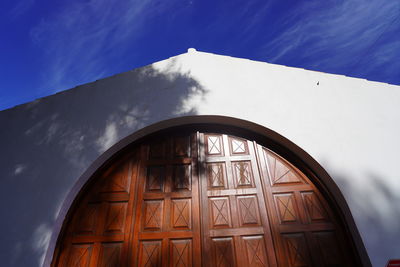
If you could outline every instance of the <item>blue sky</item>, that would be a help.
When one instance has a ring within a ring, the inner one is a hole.
[[[186,52],[190,46],[202,51],[339,74],[400,85],[400,0],[266,0],[254,1],[216,0],[212,1],[200,0],[87,0],[83,1],[73,0],[1,0],[0,8],[0,110],[4,109],[89,82]]]

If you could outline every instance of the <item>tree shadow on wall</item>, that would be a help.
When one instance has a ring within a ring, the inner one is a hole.
[[[3,215],[0,225],[2,241],[0,245],[0,258],[3,266],[40,266],[44,258],[59,210],[66,196],[81,175],[95,159],[116,142],[147,125],[176,116],[193,115],[197,113],[196,107],[187,101],[193,98],[204,99],[208,91],[188,73],[181,73],[176,59],[169,59],[170,63],[161,69],[157,69],[153,66],[147,66],[91,83],[0,112],[2,151],[0,158],[1,181],[0,194],[0,208]]]
[[[338,184],[349,203],[355,220],[357,224],[358,229],[364,238],[363,241],[371,260],[372,266],[384,266],[390,258],[395,258],[399,256],[400,246],[399,240],[400,238],[400,225],[398,221],[400,217],[400,193],[394,192],[395,188],[390,188],[385,177],[372,173],[368,173],[365,177],[365,183],[368,184],[368,188],[363,184],[356,183],[349,177],[345,175],[334,175]]]

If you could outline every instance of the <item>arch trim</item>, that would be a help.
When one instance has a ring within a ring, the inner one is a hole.
[[[346,225],[362,265],[368,267],[372,266],[351,212],[344,197],[339,188],[324,168],[312,157],[306,152],[288,139],[274,131],[263,126],[252,122],[227,116],[205,115],[199,115],[197,116],[185,116],[161,121],[143,128],[122,139],[111,147],[97,158],[78,179],[72,188],[68,193],[61,207],[57,218],[52,230],[52,234],[43,264],[43,266],[50,266],[54,256],[58,238],[61,233],[64,222],[72,205],[84,186],[96,172],[122,150],[128,146],[149,135],[172,128],[180,127],[201,126],[225,128],[229,128],[242,133],[249,134],[259,143],[266,146],[285,158],[308,176],[321,190],[326,196],[331,203],[335,204],[335,209],[340,212],[342,222]]]

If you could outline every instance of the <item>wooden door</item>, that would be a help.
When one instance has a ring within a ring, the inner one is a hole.
[[[265,202],[253,144],[246,140],[235,137],[219,134],[201,134],[200,140],[201,184],[202,198],[201,203],[203,234],[203,260],[206,266],[276,266],[271,233]]]
[[[130,243],[129,239],[131,226],[136,222],[133,216],[133,211],[135,199],[135,191],[139,161],[138,154],[134,151],[116,161],[107,169],[97,175],[96,179],[81,197],[74,210],[67,221],[64,232],[63,238],[58,243],[52,265],[65,267],[78,266],[92,267],[96,266],[107,267],[111,267],[126,266],[128,259]]]
[[[148,138],[115,159],[103,170],[99,171],[82,193],[69,215],[64,226],[64,233],[58,242],[52,266],[136,266],[277,266],[286,267],[309,266],[358,266],[354,250],[337,216],[323,196],[311,181],[295,167],[275,153],[256,143],[239,137],[217,133],[184,132],[180,131]]]
[[[319,191],[307,177],[283,158],[262,146],[255,144],[259,157],[259,166],[264,184],[268,212],[270,216],[272,233],[274,237],[274,249],[280,266],[319,266],[323,267],[360,266],[356,263],[354,251],[346,239],[342,228],[333,212]]]
[[[200,233],[199,204],[199,191],[197,169],[197,145],[196,134],[179,136],[160,138],[142,146],[141,151],[142,164],[139,176],[138,199],[136,210],[136,222],[133,235],[133,255],[130,266],[201,266]]]

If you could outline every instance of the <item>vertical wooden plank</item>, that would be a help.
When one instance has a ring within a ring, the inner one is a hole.
[[[191,143],[192,169],[192,197],[191,201],[192,205],[192,212],[191,210],[192,217],[193,237],[191,243],[192,252],[193,258],[190,260],[193,262],[193,266],[198,267],[202,266],[201,247],[201,233],[200,195],[199,176],[199,172],[200,172],[198,163],[199,151],[199,144],[198,137],[197,133],[192,133],[190,137]]]
[[[269,266],[274,267],[278,266],[277,262],[277,258],[276,251],[273,239],[273,230],[271,226],[273,222],[271,219],[271,211],[266,207],[270,207],[270,198],[267,196],[271,194],[270,190],[269,192],[266,188],[269,184],[266,175],[266,170],[265,166],[262,161],[259,149],[259,145],[255,142],[250,145],[249,143],[250,152],[252,156],[253,161],[257,163],[253,168],[258,168],[253,172],[256,173],[255,180],[258,192],[258,197],[260,208],[261,217],[264,228],[264,239],[266,247],[266,252]]]
[[[133,224],[133,230],[131,236],[132,237],[131,241],[132,253],[130,259],[130,266],[138,266],[140,255],[140,247],[139,234],[141,225],[142,201],[145,188],[146,176],[147,169],[146,168],[145,162],[148,157],[149,146],[142,144],[139,151],[140,159],[138,164],[137,189],[136,193],[137,195],[137,199],[134,212],[135,224]]]
[[[137,195],[139,179],[139,170],[141,161],[140,156],[140,151],[137,147],[132,157],[132,161],[130,169],[131,179],[129,201],[128,208],[126,229],[125,242],[122,247],[122,259],[121,261],[122,265],[126,265],[129,266],[133,256],[133,235],[135,223],[137,222],[135,213],[138,200]]]
[[[204,266],[212,266],[212,259],[210,255],[213,255],[211,249],[209,221],[210,221],[208,197],[207,194],[207,184],[206,171],[205,158],[206,150],[208,147],[205,140],[206,136],[202,133],[197,133],[198,141],[198,153],[199,151],[198,160],[199,174],[200,196],[200,206],[202,214],[201,214],[202,246],[202,261]]]

